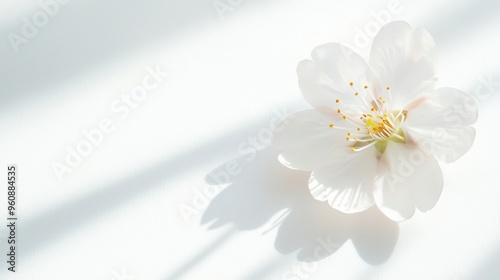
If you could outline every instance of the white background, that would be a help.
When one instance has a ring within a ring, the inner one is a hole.
[[[9,39],[10,32],[22,35],[23,17],[31,21],[43,8],[35,1],[0,1],[0,78],[0,185],[6,186],[7,164],[18,165],[17,273],[7,272],[6,254],[7,187],[0,192],[1,250],[0,279],[417,279],[500,279],[500,187],[498,172],[500,154],[498,117],[500,80],[499,55],[500,2],[496,1],[393,1],[267,0],[219,1],[232,9],[218,12],[211,0],[69,1],[15,51]],[[342,215],[310,197],[306,185],[308,173],[289,170],[276,161],[276,152],[266,144],[268,128],[285,109],[286,115],[310,107],[301,97],[295,72],[298,61],[308,58],[314,47],[333,40],[352,46],[366,57],[370,46],[359,43],[361,35],[371,39],[383,14],[429,30],[438,44],[439,86],[457,87],[475,97],[480,108],[475,145],[459,162],[443,166],[445,185],[440,201],[432,211],[417,214],[410,220],[395,225],[375,211],[357,215]],[[85,139],[81,131],[97,128],[104,117],[113,120],[114,129],[69,173],[59,180],[53,168],[54,162],[65,163],[66,147],[74,148]],[[141,83],[150,66],[171,74],[123,119],[110,108],[115,101]],[[234,173],[221,192],[210,175],[230,170]],[[322,241],[329,240],[337,246],[317,261],[313,252]],[[239,148],[249,148],[255,136],[258,148],[245,155]],[[182,215],[184,207],[193,207],[193,215]]]

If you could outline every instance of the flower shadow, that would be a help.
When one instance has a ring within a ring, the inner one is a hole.
[[[391,255],[398,239],[399,231],[398,224],[388,219],[375,207],[361,213],[353,214],[345,214],[333,209],[325,202],[316,201],[310,194],[307,186],[309,172],[298,171],[289,169],[280,164],[277,158],[278,153],[270,147],[261,151],[253,158],[249,156],[244,156],[231,161],[233,165],[237,162],[239,168],[237,175],[231,177],[228,185],[213,199],[204,213],[201,222],[202,226],[209,224],[208,229],[213,229],[229,224],[233,225],[237,230],[250,230],[262,227],[274,217],[276,220],[273,226],[278,228],[275,243],[276,250],[283,254],[288,254],[298,251],[297,259],[301,261],[314,261],[325,258],[334,253],[347,241],[351,240],[360,257],[366,262],[372,264],[380,264],[386,261]],[[227,171],[227,165],[225,164],[214,170],[206,176],[207,184],[216,185],[214,178]],[[277,213],[284,213],[276,219]]]

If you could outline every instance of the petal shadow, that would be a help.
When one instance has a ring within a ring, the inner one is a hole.
[[[201,225],[208,225],[209,230],[230,224],[239,230],[249,230],[261,228],[274,217],[275,227],[278,227],[275,243],[276,250],[283,254],[289,254],[297,251],[297,259],[301,261],[316,261],[327,257],[336,252],[346,241],[351,240],[360,257],[369,264],[380,264],[386,261],[391,255],[398,239],[399,231],[398,224],[385,217],[375,206],[364,212],[355,214],[346,214],[333,209],[325,202],[317,201],[310,195],[307,184],[310,172],[292,170],[280,164],[277,159],[278,153],[270,147],[261,151],[253,158],[249,156],[243,156],[232,161],[233,167],[236,161],[238,167],[236,175],[231,176],[226,164],[217,168],[206,176],[207,184],[216,185],[220,178],[225,177],[224,183],[229,183],[210,203],[201,220]],[[286,213],[276,219],[277,214],[282,211]]]

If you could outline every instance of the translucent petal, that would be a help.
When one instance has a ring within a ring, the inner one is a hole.
[[[440,167],[435,158],[414,146],[406,144],[399,144],[394,142],[389,144],[381,160],[381,171],[375,182],[374,194],[375,202],[380,209],[386,216],[395,221],[400,221],[408,219],[414,215],[415,207],[422,211],[426,211],[432,209],[438,200],[443,187],[443,178]]]
[[[436,45],[433,39],[429,33],[423,29],[418,29],[412,32],[411,28],[406,22],[400,21],[394,21],[384,26],[375,36],[370,55],[369,64],[373,74],[368,78],[374,85],[376,91],[383,91],[388,85],[391,89],[394,107],[403,107],[417,97],[421,93],[431,90],[434,86],[436,78],[436,62],[437,56]]]
[[[443,185],[442,173],[439,165],[434,157],[415,146],[407,144],[400,144],[392,142],[388,146],[381,160],[381,167],[379,175],[375,181],[374,192],[374,198],[377,205],[382,212],[391,219],[397,221],[408,219],[413,216],[416,207],[423,212],[432,209],[437,202],[441,194]]]
[[[305,99],[313,106],[317,108],[333,107],[336,99],[345,100],[347,104],[355,103],[360,101],[353,95],[356,91],[360,92],[366,84],[366,73],[368,70],[368,66],[364,59],[347,47],[337,43],[329,43],[315,48],[312,53],[312,60],[304,60],[299,63],[297,70],[299,85]],[[353,86],[349,85],[353,81]]]
[[[331,159],[335,154],[335,150],[342,148],[349,150],[348,146],[353,144],[345,140],[345,131],[336,129],[329,126],[332,121],[333,117],[323,114],[316,110],[312,109],[296,113],[290,116],[277,126],[278,130],[274,132],[273,143],[274,147],[285,150],[279,156],[279,161],[290,168],[302,170],[312,171],[315,166]]]
[[[346,213],[352,213],[364,211],[374,204],[372,195],[373,189],[373,184],[377,169],[376,149],[372,147],[359,152],[354,152],[347,149],[338,150],[334,158],[316,167],[312,173],[309,182],[309,189],[314,198],[321,201],[328,201],[331,207]]]

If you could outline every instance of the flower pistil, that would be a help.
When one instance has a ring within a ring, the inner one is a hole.
[[[378,151],[382,154],[385,150],[388,141],[394,141],[398,143],[406,143],[406,138],[401,126],[406,119],[408,113],[405,109],[395,110],[391,107],[391,94],[389,85],[386,88],[385,95],[387,96],[387,100],[381,95],[377,98],[366,84],[363,88],[363,95],[357,91],[353,93],[355,97],[362,100],[358,104],[346,105],[339,99],[334,100],[339,106],[337,109],[337,113],[342,115],[342,120],[345,126],[338,126],[331,122],[329,126],[331,128],[346,130],[346,140],[354,143],[349,147],[353,151],[360,151],[372,146],[376,147]],[[349,85],[354,88],[354,82],[350,82]]]

